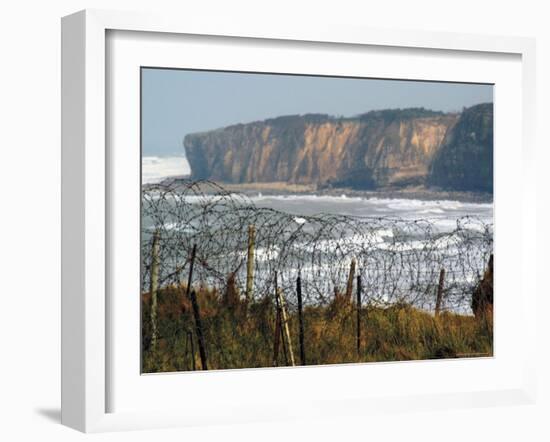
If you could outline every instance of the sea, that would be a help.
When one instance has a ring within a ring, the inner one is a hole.
[[[411,292],[412,285],[418,285],[415,289],[418,296],[437,283],[440,265],[446,266],[455,298],[446,305],[450,310],[469,314],[469,300],[465,298],[484,270],[488,256],[492,251],[491,241],[487,242],[487,231],[492,238],[493,224],[493,203],[486,200],[482,202],[462,197],[453,198],[446,193],[442,199],[433,193],[425,197],[417,196],[422,194],[398,194],[389,196],[384,193],[360,193],[355,191],[336,193],[295,193],[275,194],[247,189],[246,198],[257,208],[272,209],[289,215],[290,230],[297,229],[302,225],[307,228],[309,217],[320,214],[384,220],[399,220],[398,224],[386,225],[382,222],[373,232],[376,236],[372,252],[368,254],[367,272],[371,272],[372,291],[379,290],[381,301],[394,302],[400,299],[400,294]],[[144,157],[142,165],[143,184],[159,183],[170,177],[189,174],[189,167],[184,157]],[[341,280],[344,284],[348,274],[335,268],[329,255],[320,255],[320,261],[315,263],[317,276],[312,276],[311,286],[320,280]],[[352,242],[365,240],[353,237],[353,231],[341,236],[328,234],[324,241],[333,245],[329,248],[336,251],[342,248],[333,241],[342,241],[343,248],[349,247]],[[416,230],[412,224],[419,222],[430,223],[430,238],[418,236],[421,229]],[[262,263],[264,255],[277,258],[278,252],[265,253],[257,249],[257,265],[269,267],[269,262]],[[423,298],[417,302],[423,309],[432,310],[431,294],[427,303]],[[286,270],[289,275],[297,275],[299,270],[295,263],[289,263]],[[345,256],[339,261],[347,270],[350,257]],[[270,284],[269,280],[262,281],[257,275],[256,286]],[[235,249],[231,255],[240,256],[245,251]],[[144,218],[144,229],[153,229]],[[178,226],[164,226],[168,229],[186,229]],[[377,264],[377,271],[373,270],[373,262]],[[171,273],[173,269],[165,268],[166,273]],[[320,274],[328,277],[319,278]]]
[[[470,215],[486,224],[493,224],[493,202],[476,202],[468,201],[463,198],[457,199],[437,199],[432,196],[430,198],[398,197],[376,196],[376,192],[359,196],[355,194],[349,195],[344,192],[340,194],[286,194],[278,195],[248,192],[246,196],[258,207],[274,209],[298,215],[313,215],[322,213],[340,215],[399,218],[407,220],[427,219],[444,231],[456,229],[456,220]],[[142,180],[143,184],[159,183],[168,178],[175,176],[190,175],[190,167],[184,156],[147,156],[143,158],[142,167]]]

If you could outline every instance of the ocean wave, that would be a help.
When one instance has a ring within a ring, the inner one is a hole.
[[[305,195],[299,194],[271,195],[264,195],[260,192],[258,195],[249,197],[253,202],[260,201],[289,201],[298,202],[302,201],[307,202],[330,202],[343,203],[341,202],[349,203],[358,202],[367,200],[367,198],[359,197],[351,197],[344,194],[339,196],[310,194]]]
[[[183,156],[169,156],[165,157],[153,156],[144,156],[142,159],[142,183],[147,184],[158,183],[169,177],[189,175],[191,170],[187,159]]]

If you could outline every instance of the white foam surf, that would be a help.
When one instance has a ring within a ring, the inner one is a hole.
[[[164,179],[175,176],[184,176],[190,174],[190,167],[187,159],[183,156],[168,156],[164,157],[152,156],[144,156],[142,159],[142,180],[143,184],[149,184],[161,182]]]

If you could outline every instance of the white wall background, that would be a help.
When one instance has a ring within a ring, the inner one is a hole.
[[[83,8],[106,8],[128,10],[165,10],[170,13],[227,16],[244,15],[253,20],[320,22],[361,25],[381,28],[396,28],[534,36],[537,40],[539,154],[538,158],[539,202],[539,255],[533,258],[533,272],[538,271],[541,280],[547,267],[542,250],[549,246],[547,233],[548,205],[542,205],[550,189],[547,168],[550,147],[544,135],[550,116],[549,90],[550,72],[550,16],[544,1],[526,0],[518,2],[467,0],[448,2],[440,0],[360,1],[342,0],[290,1],[204,0],[192,2],[159,0],[52,0],[12,0],[3,3],[0,12],[0,178],[2,198],[0,204],[0,439],[8,441],[27,440],[81,440],[87,437],[59,425],[60,389],[60,28],[60,17]],[[539,281],[539,335],[540,397],[537,405],[531,406],[370,416],[363,419],[221,427],[95,435],[94,440],[192,440],[278,440],[285,438],[321,441],[328,440],[435,440],[439,441],[490,440],[550,440],[548,420],[550,413],[550,346],[548,289]]]

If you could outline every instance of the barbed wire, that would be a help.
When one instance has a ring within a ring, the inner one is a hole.
[[[193,280],[194,284],[224,292],[230,280],[242,295],[246,289],[247,266],[250,226],[254,228],[254,262],[253,299],[258,300],[275,293],[275,277],[291,309],[296,307],[296,279],[300,275],[304,304],[325,304],[333,300],[335,294],[345,294],[352,265],[362,281],[362,303],[381,307],[397,303],[405,303],[426,310],[434,310],[435,296],[441,269],[445,269],[444,309],[460,312],[471,312],[470,307],[472,292],[482,276],[493,249],[493,225],[473,216],[458,217],[454,228],[443,231],[430,219],[409,220],[396,217],[369,217],[327,214],[309,215],[293,214],[270,208],[257,207],[246,195],[229,191],[217,184],[207,181],[195,181],[169,185],[150,185],[142,191],[142,292],[149,291],[154,233],[158,239],[160,268],[159,287],[185,284],[190,265],[191,249],[196,245]]]

